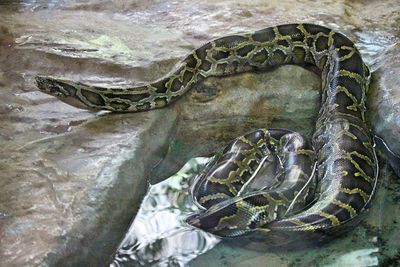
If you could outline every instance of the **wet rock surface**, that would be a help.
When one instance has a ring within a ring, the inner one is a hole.
[[[168,116],[174,116],[167,113],[154,112],[140,117],[120,115],[111,115],[95,118],[78,126],[70,126],[68,132],[35,140],[20,146],[18,140],[9,143],[10,149],[2,148],[1,165],[2,169],[1,194],[1,244],[2,250],[1,265],[34,265],[45,262],[52,266],[58,266],[65,261],[71,264],[102,264],[107,261],[115,249],[147,189],[148,184],[146,178],[148,171],[160,159],[170,134],[170,126]],[[153,138],[152,132],[163,133],[159,138]],[[35,122],[31,115],[30,124]],[[48,129],[43,126],[42,131]],[[19,146],[15,149],[12,145]]]
[[[376,60],[372,66],[374,73],[373,79],[370,87],[368,108],[370,120],[375,134],[380,137],[385,141],[388,148],[392,153],[392,166],[400,176],[400,171],[399,167],[400,163],[400,159],[394,159],[394,157],[400,157],[400,144],[399,140],[400,132],[400,79],[398,73],[400,73],[400,43],[396,43],[390,47]]]
[[[208,155],[239,134],[251,129],[263,127],[280,127],[298,130],[309,135],[317,112],[319,80],[314,74],[295,66],[286,66],[267,73],[242,75],[220,79],[209,79],[195,88],[171,107],[146,113],[124,114],[91,113],[67,106],[54,98],[38,92],[33,83],[34,74],[46,74],[99,84],[127,85],[154,80],[164,74],[189,51],[210,39],[233,33],[250,31],[282,23],[305,21],[332,27],[353,38],[367,62],[376,64],[377,91],[372,90],[372,124],[376,132],[386,139],[393,151],[398,151],[398,98],[399,83],[390,71],[396,71],[398,44],[383,54],[385,49],[399,42],[400,24],[398,1],[295,1],[244,1],[240,3],[221,1],[138,1],[127,3],[119,1],[78,1],[11,1],[0,4],[0,163],[0,266],[58,265],[67,263],[71,265],[100,265],[108,261],[128,227],[146,191],[148,179],[153,182],[162,180],[178,170],[191,157]],[[339,239],[320,252],[309,250],[312,260],[305,260],[300,254],[257,254],[251,251],[220,245],[194,262],[194,267],[217,261],[230,266],[249,266],[267,262],[276,266],[292,263],[298,266],[315,263],[333,250],[338,259],[347,252],[340,248],[355,245],[366,255],[375,255],[379,251],[379,260],[395,264],[399,249],[395,241],[400,232],[396,226],[396,206],[398,190],[395,178],[387,170],[377,196],[367,222],[353,233],[348,241]],[[393,115],[392,119],[382,120],[386,111]]]

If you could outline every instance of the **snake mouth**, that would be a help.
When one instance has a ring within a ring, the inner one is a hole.
[[[201,224],[200,220],[199,217],[200,219],[200,214],[198,213],[196,214],[191,215],[186,218],[185,218],[184,222],[190,225],[195,227],[200,228]]]

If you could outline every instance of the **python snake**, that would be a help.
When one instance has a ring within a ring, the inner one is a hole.
[[[36,76],[36,82],[40,90],[74,106],[87,109],[126,112],[144,111],[163,107],[175,101],[196,83],[210,76],[222,76],[251,71],[266,70],[285,64],[294,64],[312,68],[322,77],[321,104],[312,139],[312,149],[301,135],[285,130],[274,130],[260,129],[243,135],[232,141],[220,155],[208,166],[195,184],[193,189],[194,199],[205,210],[186,219],[190,224],[223,237],[233,237],[251,233],[264,236],[274,232],[301,233],[330,232],[350,222],[366,209],[376,188],[377,172],[377,162],[370,133],[365,120],[365,105],[370,73],[354,43],[342,34],[322,26],[310,24],[288,24],[268,28],[251,33],[228,36],[211,41],[191,52],[168,74],[155,82],[130,88],[107,88],[92,86],[69,80],[45,76]],[[271,155],[282,159],[281,168],[268,187],[247,193],[242,190]],[[316,167],[313,173],[314,161]]]

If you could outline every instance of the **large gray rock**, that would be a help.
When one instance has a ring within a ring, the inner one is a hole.
[[[148,185],[146,178],[150,170],[161,158],[168,144],[174,119],[173,112],[157,111],[145,114],[129,116],[125,115],[110,115],[97,118],[77,126],[70,126],[68,132],[39,139],[17,147],[13,144],[8,143],[9,149],[3,148],[1,152],[2,177],[0,198],[1,222],[1,249],[0,266],[13,266],[36,265],[43,262],[44,257],[49,265],[58,266],[62,263],[74,264],[101,265],[108,260],[123,236],[133,215],[137,210]],[[31,114],[35,112],[27,108],[13,119],[28,119],[22,113]],[[35,127],[34,118],[30,116],[30,120],[19,124],[28,123]],[[57,122],[59,127],[65,127],[55,118],[52,123]],[[49,109],[49,104],[42,104],[43,108]],[[40,127],[44,132],[46,127]]]

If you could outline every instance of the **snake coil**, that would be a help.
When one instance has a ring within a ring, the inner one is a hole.
[[[222,76],[257,70],[267,70],[278,65],[293,64],[304,66],[313,66],[322,79],[321,105],[310,147],[301,135],[285,130],[271,130],[261,129],[241,136],[234,140],[200,177],[193,190],[195,199],[206,211],[188,218],[188,222],[195,226],[224,237],[237,236],[254,233],[264,236],[274,232],[295,233],[329,232],[351,221],[367,208],[376,187],[377,173],[377,162],[370,133],[365,121],[365,105],[370,73],[354,43],[342,34],[322,26],[307,24],[288,24],[268,28],[251,33],[228,36],[211,41],[193,51],[181,61],[173,71],[155,82],[131,88],[98,87],[64,79],[42,76],[36,76],[37,86],[44,92],[55,96],[65,102],[80,108],[121,112],[135,112],[164,107],[177,99],[191,88],[193,84],[211,76]],[[262,163],[273,155],[282,159],[282,169],[271,181],[271,186],[249,193],[242,190],[252,179]],[[314,192],[318,195],[313,204]],[[317,169],[313,175],[314,162]]]

